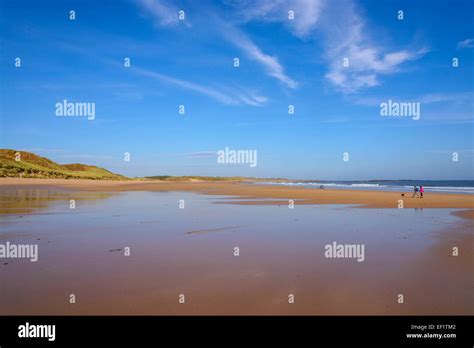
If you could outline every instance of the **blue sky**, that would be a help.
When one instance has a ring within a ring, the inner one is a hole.
[[[130,176],[163,175],[234,175],[339,180],[386,179],[474,179],[474,130],[473,126],[474,74],[473,68],[474,34],[472,1],[348,1],[344,0],[170,1],[161,0],[79,1],[37,1],[3,0],[0,5],[1,61],[0,147],[31,151],[63,163],[84,163],[96,165]],[[258,166],[217,164],[216,151],[226,148],[258,151]],[[381,117],[379,104],[389,101],[420,103],[421,112],[419,121],[409,117]],[[95,120],[78,117],[56,117],[55,104],[64,101],[96,103]],[[178,114],[179,105],[185,105],[186,115]],[[288,115],[289,104],[295,106],[295,115]],[[124,162],[124,152],[130,152],[131,162]],[[131,67],[124,67],[125,57],[131,58]],[[452,161],[452,152],[458,152],[459,161]],[[460,66],[452,67],[452,58],[457,58]],[[185,20],[179,20],[179,10],[184,10]],[[21,58],[21,67],[15,67],[16,57]],[[235,57],[240,58],[240,67],[234,67]],[[294,11],[294,20],[288,19],[288,11]],[[349,153],[349,161],[343,161],[343,152]],[[70,10],[75,11],[76,19],[70,20]],[[401,9],[404,19],[396,18]]]

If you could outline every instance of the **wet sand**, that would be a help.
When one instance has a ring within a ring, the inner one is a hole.
[[[369,191],[351,191],[321,190],[226,183],[160,183],[80,182],[44,180],[19,184],[12,179],[0,186],[1,207],[11,209],[0,215],[0,243],[36,243],[39,248],[39,261],[34,263],[24,259],[0,260],[0,314],[13,315],[33,314],[98,315],[369,315],[411,315],[474,314],[473,237],[474,224],[470,203],[472,199],[463,195],[442,195],[452,207],[443,209],[430,205],[431,209],[397,209],[384,206],[384,200],[380,201]],[[366,260],[360,263],[352,259],[326,259],[323,246],[334,241],[345,243],[363,243],[366,248]],[[335,193],[337,199],[365,205],[377,204],[388,209],[358,209],[346,204],[311,205],[313,201],[328,203],[331,198],[327,193]],[[288,198],[303,200],[303,205],[288,209]],[[73,305],[68,302],[70,293],[76,294],[77,302]],[[69,209],[69,199],[76,199],[76,210]],[[295,304],[288,304],[288,294],[295,294]],[[186,304],[178,303],[179,294],[185,294]],[[179,209],[177,202],[182,199],[186,202],[185,209]],[[404,294],[404,304],[397,303],[398,294]],[[125,247],[131,247],[131,256],[124,256]],[[452,256],[453,247],[459,248],[459,256]],[[239,246],[240,256],[234,256],[234,246]],[[427,197],[425,202],[437,203]],[[394,193],[374,192],[383,195]]]
[[[76,190],[110,192],[133,191],[187,191],[213,195],[222,195],[237,196],[243,199],[238,202],[233,200],[232,204],[257,205],[271,205],[288,204],[289,199],[295,200],[295,204],[359,204],[369,208],[398,208],[399,200],[403,200],[403,208],[453,208],[474,209],[474,195],[460,194],[446,194],[425,192],[425,198],[411,198],[411,194],[395,192],[329,189],[320,190],[312,188],[272,186],[238,182],[167,182],[132,180],[128,181],[67,180],[61,179],[33,179],[11,178],[0,178],[0,186],[29,187],[61,187]],[[464,213],[465,218],[474,218],[473,214]]]

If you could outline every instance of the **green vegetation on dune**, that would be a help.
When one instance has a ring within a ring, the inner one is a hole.
[[[267,182],[271,181],[280,182],[287,182],[289,179],[275,178],[262,178],[244,177],[236,176],[232,177],[210,176],[175,176],[164,175],[160,176],[154,176],[144,177],[143,179],[151,180],[168,181],[216,181],[247,182]]]
[[[237,177],[222,177],[216,176],[218,177],[208,176],[175,176],[163,175],[161,176],[152,176],[144,177],[144,179],[152,180],[169,181],[250,181],[254,180],[253,178]]]
[[[6,149],[0,149],[0,177],[46,178],[79,179],[112,180],[124,180],[129,178],[116,174],[102,168],[81,164],[70,164],[62,165],[45,158],[29,152]]]

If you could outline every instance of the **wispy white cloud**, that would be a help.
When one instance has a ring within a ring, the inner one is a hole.
[[[221,88],[217,88],[177,78],[154,71],[136,66],[132,66],[128,69],[133,72],[140,75],[158,80],[165,83],[176,86],[180,88],[193,91],[207,96],[221,103],[228,105],[239,105],[262,106],[268,101],[268,98],[259,94],[254,91],[243,88],[235,88],[223,86]],[[79,46],[63,43],[61,41],[60,46],[64,49],[70,50],[92,58],[101,61],[106,64],[110,64],[119,67],[123,67],[123,63],[107,58],[98,56],[93,54]],[[221,91],[225,89],[225,93]]]
[[[250,58],[263,66],[267,74],[275,78],[288,87],[293,89],[297,87],[298,83],[287,75],[286,74],[283,67],[279,62],[277,57],[266,54],[245,34],[237,28],[226,23],[220,23],[221,34],[231,43],[239,48]]]
[[[260,106],[266,103],[267,99],[266,97],[251,92],[247,92],[241,89],[238,90],[233,88],[225,88],[230,92],[225,93],[216,88],[180,79],[139,67],[131,67],[130,69],[134,72],[147,77],[153,78],[166,83],[185,89],[203,94],[221,103],[229,105],[243,105]]]
[[[162,0],[135,0],[138,5],[148,14],[152,16],[156,20],[156,24],[162,26],[167,27],[171,27],[179,25],[179,19],[178,15],[180,10],[172,4],[166,1]],[[189,25],[189,21],[183,21],[184,25]]]
[[[472,38],[468,38],[464,40],[457,43],[457,47],[458,49],[469,48],[474,48],[474,39]]]
[[[176,153],[164,152],[151,155],[154,157],[161,158],[179,158],[196,159],[215,158],[216,156],[217,151],[196,151],[194,152],[180,153]]]
[[[275,78],[290,88],[297,88],[297,82],[285,74],[283,66],[279,62],[277,57],[264,53],[262,49],[257,46],[250,38],[235,26],[227,22],[220,20],[218,16],[214,16],[211,10],[209,18],[218,29],[218,33],[222,34],[225,39],[239,48],[250,58],[263,66],[267,74]],[[178,9],[169,3],[162,0],[136,0],[137,4],[150,15],[154,17],[161,26],[168,27],[176,25],[178,21]]]
[[[375,44],[369,35],[368,25],[359,14],[355,4],[351,0],[335,2],[325,8],[325,18],[321,25],[321,29],[325,38],[325,55],[330,67],[326,77],[335,87],[346,93],[352,93],[364,88],[380,85],[380,76],[399,72],[403,63],[418,59],[429,51],[425,48],[411,50],[407,49],[392,51],[384,47],[379,43]]]
[[[381,81],[381,76],[399,72],[405,63],[419,59],[429,51],[425,48],[392,50],[386,47],[380,42],[375,43],[369,33],[370,29],[360,12],[361,11],[353,0],[341,0],[335,1],[315,0],[228,0],[234,10],[235,16],[242,22],[257,21],[282,23],[297,37],[302,39],[322,37],[324,50],[323,55],[328,65],[328,70],[325,75],[326,79],[337,89],[345,93],[355,93],[362,89],[379,85]],[[260,64],[268,74],[290,88],[295,89],[299,84],[285,73],[285,69],[277,57],[266,53],[256,44],[232,21],[224,21],[218,16],[210,15],[209,19],[227,41],[242,50],[247,57]],[[136,0],[141,7],[155,17],[162,26],[171,26],[177,19],[177,9],[163,0]],[[471,38],[457,44],[463,47],[468,47],[473,43]],[[293,11],[294,19],[289,19],[289,11]],[[342,64],[346,58],[349,66]]]
[[[323,37],[324,56],[328,64],[328,70],[325,77],[334,87],[346,93],[356,92],[364,88],[380,85],[380,76],[396,73],[401,70],[401,65],[407,62],[415,60],[421,57],[428,51],[424,48],[411,50],[390,50],[379,44],[374,44],[370,37],[368,25],[360,14],[355,3],[351,0],[328,1],[324,0],[258,0],[254,1],[246,0],[235,0],[230,3],[237,8],[238,16],[245,21],[282,22],[297,37],[304,39]],[[289,10],[294,10],[295,20],[288,20]],[[349,66],[343,66],[343,58],[348,58]]]
[[[446,93],[434,93],[426,94],[420,97],[420,102],[424,104],[428,104],[440,102],[452,102],[460,104],[461,103],[468,103],[472,105],[474,98],[474,91],[467,91],[469,92]]]
[[[193,159],[203,159],[216,158],[217,152],[218,151],[204,151],[200,152],[196,152],[188,153],[184,155],[186,158]]]
[[[269,22],[280,22],[285,24],[297,37],[304,38],[308,36],[317,25],[322,8],[325,0],[237,0],[230,3],[238,10],[238,16],[245,21],[259,20]],[[289,19],[289,11],[293,11],[294,19]]]
[[[367,97],[354,99],[354,102],[359,105],[372,106],[378,105],[382,102],[386,102],[388,99],[397,100],[402,100],[406,102],[418,102],[426,105],[434,103],[448,103],[463,104],[472,105],[474,98],[474,91],[468,91],[466,92],[447,92],[431,93],[420,95],[416,97],[412,97],[408,100],[404,98],[392,96],[386,97]]]

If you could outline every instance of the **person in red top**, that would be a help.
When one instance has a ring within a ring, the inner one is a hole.
[[[420,185],[420,195],[422,199],[423,197],[424,190],[423,186]]]

